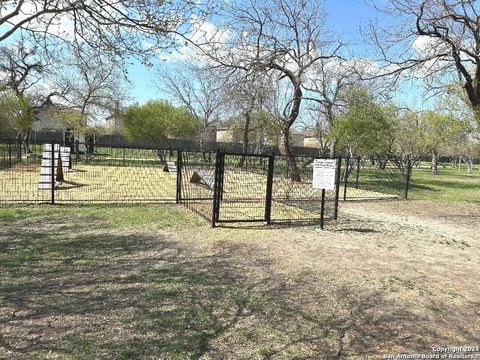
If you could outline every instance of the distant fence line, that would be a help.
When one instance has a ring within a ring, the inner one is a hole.
[[[123,135],[119,135],[104,134],[95,136],[95,145],[102,146],[154,149],[179,149],[191,151],[198,151],[215,152],[218,150],[238,153],[243,151],[242,143],[217,142],[205,141],[202,147],[199,139],[175,139],[153,140],[140,140],[134,141],[126,139]],[[53,142],[64,144],[64,133],[56,131],[46,132],[41,132],[33,131],[30,137],[30,141],[34,143],[48,143]],[[272,154],[281,155],[277,146],[253,144],[249,144],[247,153]],[[319,156],[321,151],[317,148],[292,146],[291,150],[294,155]],[[0,139],[17,139],[16,134],[10,133],[0,133]],[[257,150],[261,148],[260,152]]]
[[[117,134],[102,134],[95,137],[95,145],[100,146],[154,149],[164,149],[213,152],[220,150],[226,152],[239,153],[243,152],[243,147],[241,143],[219,142],[205,141],[202,147],[199,139],[175,139],[153,140],[138,140],[134,141],[126,139],[123,135]],[[57,131],[32,131],[30,139],[33,143],[49,143],[53,141],[60,144],[64,144],[64,133]],[[270,154],[281,155],[277,146],[267,145],[260,145],[255,143],[249,145],[247,153],[268,155]],[[316,156],[320,157],[327,156],[320,148],[308,147],[291,146],[292,154],[298,156]],[[0,139],[18,139],[16,133],[4,133],[0,132]],[[452,162],[457,156],[441,156],[439,162]],[[420,157],[420,161],[427,162],[431,161],[431,157],[428,155]],[[473,165],[480,165],[480,158],[473,158]],[[341,154],[336,154],[336,156],[344,156]],[[260,147],[261,151],[257,151]]]

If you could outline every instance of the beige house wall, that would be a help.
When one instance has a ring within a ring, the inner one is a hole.
[[[123,131],[124,126],[123,122],[123,118],[120,114],[120,116],[111,116],[106,119],[106,133],[109,134],[121,134]]]
[[[312,137],[305,137],[304,140],[303,145],[304,147],[315,148],[320,148],[320,143],[318,138]]]
[[[48,113],[42,113],[38,114],[35,120],[32,124],[32,130],[35,131],[52,131],[50,130],[62,131],[66,130],[66,128],[62,123],[61,125],[58,121],[54,121],[51,116],[50,117]]]
[[[233,131],[231,130],[225,129],[227,130],[217,130],[216,133],[216,141],[219,142],[225,142],[230,143],[228,142],[233,142]]]

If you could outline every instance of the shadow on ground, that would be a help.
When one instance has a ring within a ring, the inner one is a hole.
[[[249,260],[229,249],[204,249],[188,243],[170,240],[165,233],[153,234],[137,231],[113,232],[110,228],[90,223],[72,224],[64,217],[45,226],[34,219],[25,219],[5,226],[0,235],[0,357],[24,359],[60,357],[86,359],[104,358],[127,359],[156,358],[286,358],[347,358],[353,355],[362,356],[375,355],[399,345],[413,351],[430,349],[431,344],[447,344],[452,339],[430,324],[426,316],[421,316],[399,302],[387,299],[381,291],[367,291],[345,284],[329,284],[306,273],[287,278],[270,268],[271,260],[253,257]],[[460,333],[473,344],[478,338],[463,321],[447,323],[456,316],[463,320],[462,309],[453,310],[451,315],[438,317],[455,333]]]

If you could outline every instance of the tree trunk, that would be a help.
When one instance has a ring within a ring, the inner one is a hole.
[[[22,143],[23,153],[27,155],[33,152],[31,150],[30,147],[30,139],[31,129],[21,130]]]
[[[386,168],[386,164],[387,166],[388,159],[379,159],[378,161],[380,171],[381,170],[385,170]]]
[[[433,176],[438,174],[438,151],[434,149],[433,151],[432,149],[432,153],[431,166]]]
[[[289,171],[291,180],[297,182],[301,182],[301,178],[298,169],[295,159],[292,155],[289,144],[289,128],[285,126],[282,129],[281,134],[279,140],[279,150],[281,154],[285,157]]]
[[[163,150],[159,149],[157,151],[157,155],[161,164],[164,164],[166,162],[165,159],[165,155]]]
[[[243,167],[245,160],[245,155],[248,151],[249,143],[249,139],[248,137],[249,133],[249,129],[251,117],[250,116],[250,112],[246,112],[245,115],[245,125],[243,133],[242,150],[242,155],[239,162],[238,167],[241,168]]]
[[[330,145],[330,153],[329,153],[331,158],[334,158],[336,154],[336,141],[334,140],[333,139]]]
[[[467,164],[467,174],[472,174],[473,161],[473,157],[468,157],[466,164]]]

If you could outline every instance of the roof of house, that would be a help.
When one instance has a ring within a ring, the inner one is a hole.
[[[317,133],[316,131],[311,129],[308,129],[303,131],[303,135],[308,138],[310,138],[317,137]]]

